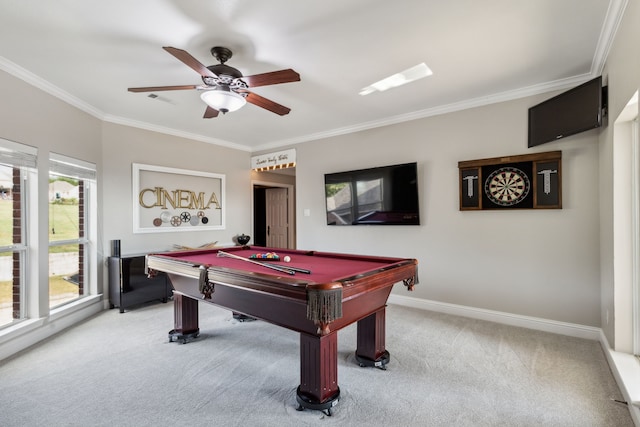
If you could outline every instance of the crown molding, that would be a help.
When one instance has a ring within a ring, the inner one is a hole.
[[[539,84],[500,93],[471,99],[394,116],[321,132],[283,140],[275,141],[256,147],[251,151],[259,151],[323,139],[411,121],[440,115],[488,105],[522,98],[558,90],[568,89],[585,82],[592,78],[597,77],[590,74],[583,74],[577,76]]]
[[[5,58],[0,56],[0,69],[53,96],[91,115],[101,120],[104,118],[104,113],[98,109],[74,96],[29,71],[12,62]]]
[[[225,140],[209,137],[202,135],[183,131],[156,125],[112,115],[106,115],[103,119],[103,121],[112,123],[151,131],[193,140],[221,146],[238,150],[250,152],[251,148],[247,146],[230,142]]]
[[[624,15],[628,2],[628,0],[611,0],[605,18],[601,31],[595,53],[592,61],[591,74],[595,76],[601,75],[616,34]]]

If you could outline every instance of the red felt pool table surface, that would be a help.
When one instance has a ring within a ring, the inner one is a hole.
[[[221,267],[244,272],[249,272],[273,276],[279,278],[283,276],[282,272],[249,262],[251,256],[272,253],[277,254],[281,260],[265,259],[254,259],[260,262],[267,262],[281,268],[294,267],[310,271],[310,274],[298,273],[288,278],[301,282],[325,283],[346,281],[350,278],[378,271],[392,266],[406,263],[406,259],[361,256],[312,251],[301,251],[282,249],[255,247],[234,248],[214,250],[175,252],[161,255],[177,260],[195,265],[203,265],[209,267]],[[243,258],[243,260],[218,255],[218,251]],[[283,262],[284,256],[290,256],[291,262]]]

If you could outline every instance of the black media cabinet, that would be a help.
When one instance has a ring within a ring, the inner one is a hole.
[[[109,256],[108,261],[109,291],[110,305],[111,308],[119,307],[121,314],[126,309],[133,306],[158,300],[166,303],[172,295],[172,287],[165,273],[159,272],[154,278],[148,278],[145,269],[145,255],[132,255],[128,256]]]

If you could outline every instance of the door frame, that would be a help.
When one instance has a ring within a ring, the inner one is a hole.
[[[255,235],[254,226],[255,222],[254,213],[254,202],[253,191],[256,186],[284,188],[288,189],[287,206],[287,212],[289,220],[289,229],[287,245],[289,249],[296,249],[296,228],[295,205],[295,186],[293,185],[267,181],[255,180],[251,180],[251,204],[250,208],[251,216],[251,231],[253,236]]]

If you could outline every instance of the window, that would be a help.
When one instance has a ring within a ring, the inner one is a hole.
[[[383,210],[383,197],[382,193],[383,189],[383,178],[377,178],[375,179],[356,181],[357,197],[357,218],[360,218],[370,213]]]
[[[350,183],[345,181],[345,182],[325,184],[326,199],[327,207],[327,223],[330,224],[334,223],[341,224],[351,224],[355,216],[353,212],[353,202],[352,187]]]
[[[26,287],[28,272],[28,217],[29,207],[27,202],[29,189],[29,184],[35,185],[36,179],[36,158],[37,150],[31,147],[6,140],[0,138],[0,327],[10,325],[27,317],[26,300]]]
[[[383,178],[359,179],[354,179],[341,182],[325,184],[325,189],[327,196],[327,217],[328,223],[350,224],[358,221],[362,218],[374,212],[383,210]]]
[[[54,308],[89,294],[87,278],[89,276],[90,258],[89,254],[90,236],[89,225],[93,214],[90,201],[95,182],[95,165],[75,159],[52,153],[50,157],[50,168],[48,193],[49,213],[49,307]]]

